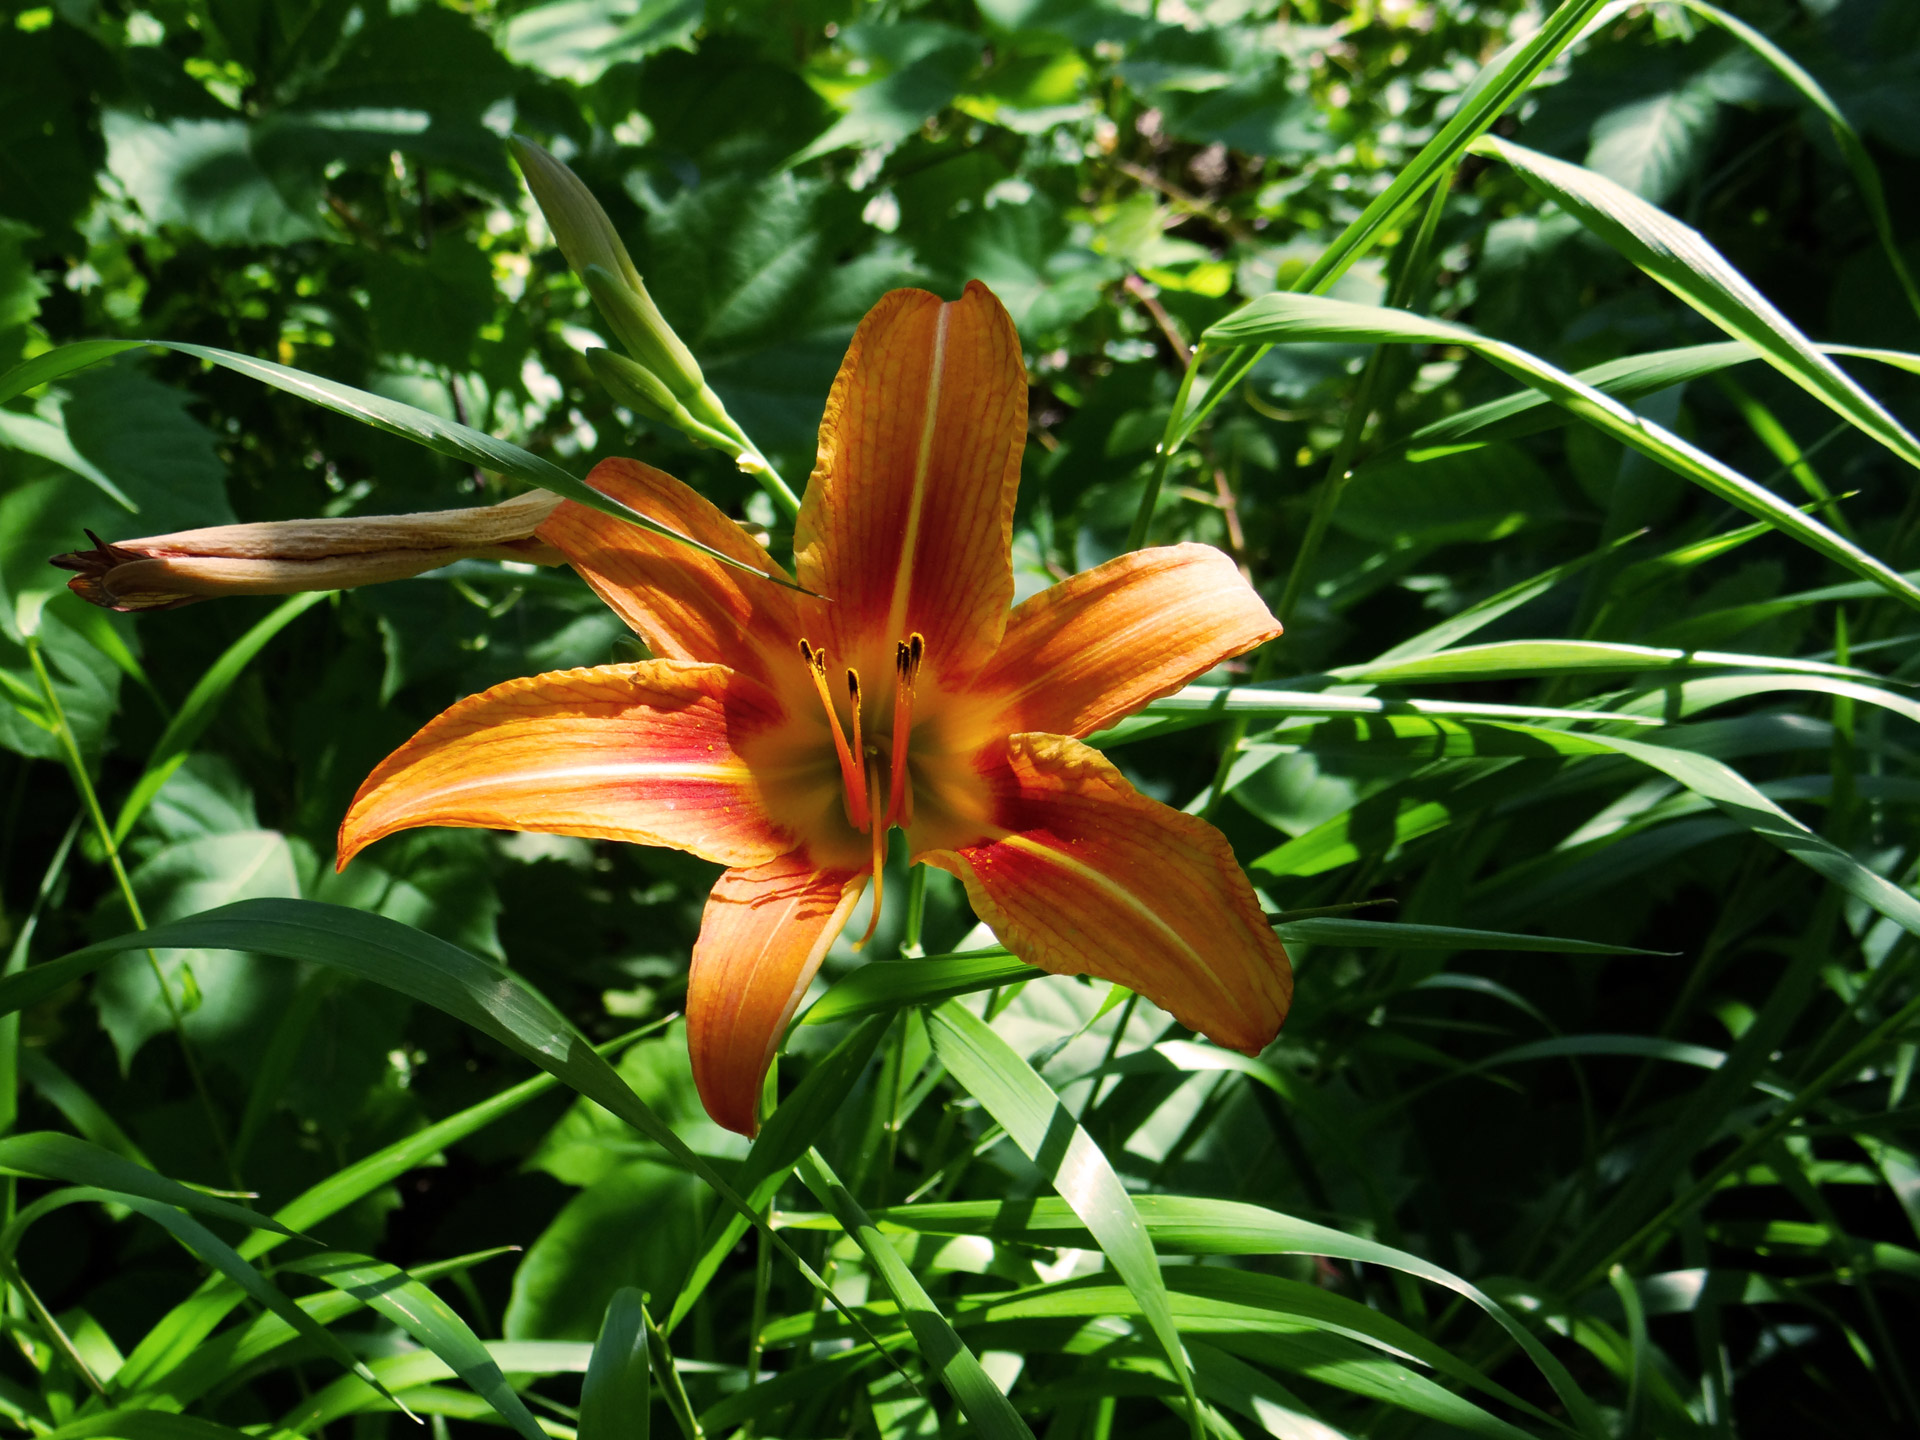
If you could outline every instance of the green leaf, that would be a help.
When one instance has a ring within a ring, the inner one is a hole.
[[[761,1211],[771,1204],[793,1167],[840,1113],[892,1019],[890,1006],[855,1028],[826,1055],[810,1065],[803,1081],[770,1114],[736,1175],[735,1182],[749,1205]],[[685,1318],[748,1227],[745,1218],[735,1213],[715,1216],[701,1240],[696,1259],[679,1290],[664,1328],[669,1333]],[[842,1019],[859,1012],[845,1010]]]
[[[686,47],[705,18],[705,0],[551,0],[513,14],[502,30],[503,51],[515,62],[582,86],[594,83],[612,66],[634,62],[668,47]]]
[[[239,950],[326,965],[395,990],[441,1010],[512,1049],[634,1127],[735,1209],[766,1231],[767,1225],[705,1159],[693,1152],[556,1009],[515,972],[387,918],[313,901],[260,899],[243,901],[200,915],[112,939],[0,979],[0,1016],[22,1007],[128,950],[191,948]],[[814,1270],[776,1233],[771,1239],[813,1285],[826,1289]]]
[[[1137,1302],[1175,1374],[1198,1426],[1198,1401],[1156,1254],[1129,1195],[1104,1154],[1037,1072],[983,1021],[953,1000],[925,1012],[935,1053],[965,1089],[980,1102],[1081,1218]]]
[[[402,1269],[371,1257],[343,1252],[330,1252],[295,1261],[284,1268],[321,1279],[374,1309],[439,1358],[527,1440],[545,1440],[544,1433],[508,1382],[497,1363],[468,1325],[429,1288]]]
[[[650,1425],[650,1373],[642,1294],[628,1286],[615,1292],[608,1304],[582,1386],[577,1440],[648,1440]]]
[[[1588,954],[1616,954],[1665,955],[1670,953],[1591,941],[1457,927],[1320,917],[1279,923],[1274,930],[1285,942],[1421,950],[1470,950]]]
[[[1440,1266],[1399,1249],[1244,1202],[1148,1194],[1135,1197],[1134,1206],[1156,1246],[1170,1253],[1225,1256],[1318,1255],[1373,1265],[1415,1276],[1447,1289],[1474,1304],[1523,1349],[1545,1377],[1582,1434],[1596,1438],[1608,1433],[1589,1399],[1550,1351],[1507,1309],[1476,1286]],[[974,1234],[1041,1246],[1085,1246],[1092,1233],[1065,1199],[1042,1199],[965,1201],[894,1207],[877,1212],[883,1226],[936,1234]],[[1219,1052],[1231,1061],[1247,1058]]]
[[[888,1014],[906,1006],[935,1004],[957,996],[1033,978],[1035,969],[1003,950],[910,959],[870,961],[834,982],[799,1019],[803,1025],[825,1024],[867,1015]]]
[[[462,462],[522,480],[705,553],[727,565],[789,588],[800,588],[725,555],[611,499],[555,465],[515,445],[430,412],[300,370],[211,347],[159,340],[83,341],[43,354],[0,377],[0,403],[31,387],[99,362],[115,353],[142,346],[158,346],[196,356]]]
[[[117,1193],[191,1210],[252,1227],[268,1229],[291,1239],[297,1233],[282,1223],[253,1210],[184,1186],[124,1157],[75,1137],[52,1132],[33,1132],[0,1139],[0,1169]]]
[[[904,1262],[816,1150],[809,1149],[799,1160],[798,1175],[860,1246],[874,1272],[893,1297],[929,1369],[936,1373],[979,1434],[999,1440],[1031,1440],[1032,1432]]]
[[[1782,49],[1755,28],[1707,0],[1679,0],[1685,8],[1727,31],[1761,58],[1819,112],[1826,121],[1853,176],[1880,244],[1912,308],[1920,316],[1920,289],[1902,257],[1885,200],[1884,189],[1879,172],[1861,136],[1817,80]]]
[[[1877,678],[1870,672],[1824,662],[1748,654],[1658,648],[1618,642],[1571,640],[1516,640],[1460,647],[1397,660],[1377,661],[1337,668],[1327,673],[1340,681],[1376,684],[1503,679],[1589,673],[1612,674],[1671,669],[1682,673],[1709,667],[1727,667],[1861,679]]]
[[[1259,297],[1205,332],[1212,342],[1240,343],[1338,339],[1462,346],[1535,388],[1608,435],[1860,575],[1877,581],[1888,591],[1920,609],[1920,588],[1885,564],[1725,464],[1601,392],[1519,348],[1453,324],[1400,311],[1314,296],[1277,294]]]
[[[1459,107],[1440,130],[1296,280],[1293,290],[1312,295],[1324,294],[1416,204],[1422,195],[1463,157],[1473,143],[1527,92],[1537,78],[1601,11],[1606,0],[1563,0],[1537,32],[1492,58],[1469,87]],[[1231,337],[1231,349],[1200,405],[1170,418],[1165,445],[1168,451],[1186,439],[1271,344],[1258,338]]]
[[[1579,219],[1589,230],[1734,338],[1748,342],[1770,364],[1846,420],[1916,467],[1920,467],[1920,443],[1875,399],[1827,357],[1715,250],[1699,233],[1605,177],[1490,135],[1475,141],[1475,151],[1508,163],[1536,190]]]
[[[145,769],[133,786],[114,823],[113,833],[116,844],[124,840],[151,801],[175,771],[212,721],[228,691],[260,650],[294,619],[325,597],[322,591],[288,597],[229,646],[198,680],[177,712],[171,718],[148,756]]]

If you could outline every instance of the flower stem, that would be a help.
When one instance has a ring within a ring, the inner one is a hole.
[[[1126,548],[1135,551],[1144,545],[1173,452],[1178,445],[1179,430],[1198,372],[1204,349],[1203,345],[1195,348],[1183,375],[1157,449],[1154,467],[1130,528]]]
[[[49,708],[69,771],[95,830],[135,927],[144,932],[148,925],[86,767],[75,736],[48,671],[37,636],[27,636],[26,647],[29,660]],[[184,1028],[183,1018],[155,952],[149,948],[146,953],[190,1077],[206,1115],[209,1128],[234,1190],[243,1189],[209,1088]]]

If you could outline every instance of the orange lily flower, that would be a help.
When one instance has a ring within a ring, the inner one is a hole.
[[[514,679],[453,705],[380,765],[362,786],[340,830],[340,865],[379,837],[416,825],[480,826],[669,845],[723,864],[692,955],[686,1007],[693,1072],[707,1109],[720,1124],[752,1136],[765,1074],[789,1019],[871,878],[877,889],[891,829],[904,829],[911,857],[956,874],[976,911],[1015,955],[1050,972],[1100,976],[1135,990],[1218,1043],[1255,1054],[1275,1037],[1291,1000],[1291,967],[1224,837],[1208,823],[1144,797],[1082,739],[1281,631],[1225,553],[1196,543],[1138,551],[1071,578],[1012,609],[1011,524],[1026,426],[1026,384],[1018,336],[998,299],[976,281],[956,303],[913,289],[886,295],[862,322],[831,392],[796,533],[797,577],[814,597],[747,577],[697,552],[568,502],[538,530],[661,658]],[[717,508],[678,480],[631,460],[608,459],[588,477],[594,486],[722,551],[772,573],[778,565]]]

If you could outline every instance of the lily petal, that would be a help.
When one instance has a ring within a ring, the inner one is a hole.
[[[1004,760],[986,775],[998,828],[982,841],[916,856],[960,877],[974,909],[1017,956],[1050,972],[1096,976],[1123,984],[1170,1012],[1183,1024],[1224,1046],[1255,1055],[1275,1037],[1292,1000],[1292,975],[1288,960],[1224,837],[1208,823],[1141,796],[1100,753],[1074,739],[1024,733],[1011,737]]]
[[[725,664],[765,683],[794,666],[800,632],[798,598],[790,591],[735,570],[695,550],[576,503],[566,502],[539,528],[538,537],[557,548],[610,607],[663,658]],[[637,461],[617,458],[601,461],[586,479],[596,489],[731,557],[784,578],[785,572],[721,510],[682,482]]]
[[[785,721],[781,705],[765,687],[722,666],[652,661],[555,672],[506,682],[448,708],[384,761],[362,785],[340,829],[339,866],[368,844],[399,829],[435,825],[542,832],[670,846],[728,865],[757,865],[793,849],[794,840],[767,816],[762,790],[736,748]]]
[[[833,386],[822,423],[817,461],[796,526],[796,557],[800,583],[826,596],[827,647],[853,666],[890,671],[895,644],[917,631],[925,636],[926,663],[936,679],[953,689],[985,664],[1003,632],[1012,595],[1011,523],[1026,425],[1027,389],[1019,339],[1004,308],[985,286],[971,281],[960,301],[945,303],[926,291],[899,290],[883,298],[862,322]]]
[[[1112,724],[1219,664],[1281,634],[1281,626],[1225,553],[1206,545],[1188,543],[1133,552],[1076,575],[1028,599],[1012,612],[1003,642],[974,688],[981,696],[1004,695],[1006,729],[1081,737]]]
[[[757,1132],[758,1099],[777,1044],[824,956],[864,890],[867,876],[853,871],[817,869],[803,852],[797,851],[756,868],[729,870],[717,883],[708,902],[692,957],[687,1000],[688,1035],[693,1074],[706,1110],[719,1124],[751,1138]]]

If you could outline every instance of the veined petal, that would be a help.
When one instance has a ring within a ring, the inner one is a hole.
[[[339,833],[339,866],[380,837],[411,826],[434,825],[533,831],[670,846],[725,864],[758,865],[791,849],[795,841],[769,818],[762,789],[736,747],[787,723],[779,701],[764,686],[723,666],[650,661],[557,672],[506,682],[447,709],[377,767],[360,788]]]
[[[610,607],[663,658],[725,664],[765,683],[791,667],[800,635],[798,598],[793,592],[730,568],[702,553],[574,502],[566,502],[539,528],[538,537],[557,548]],[[586,478],[595,488],[709,546],[768,573],[785,575],[775,561],[716,506],[675,478],[631,459],[602,460]]]
[[[1183,1024],[1224,1046],[1255,1055],[1275,1037],[1292,1000],[1291,965],[1224,838],[1212,825],[1141,796],[1098,751],[1063,736],[1013,735],[1003,761],[987,773],[997,827],[981,841],[915,856],[948,870],[963,881],[974,909],[1017,956],[1054,973],[1088,974],[1123,984],[1169,1011]]]
[[[708,902],[692,957],[687,1004],[689,1048],[695,1080],[707,1111],[719,1124],[750,1137],[756,1133],[758,1100],[777,1043],[825,955],[866,886],[866,875],[854,871],[817,868],[801,850],[755,868],[729,870],[717,883]]]
[[[1002,634],[1012,594],[1011,523],[1026,425],[1027,389],[1019,339],[1004,308],[985,286],[972,281],[959,301],[947,303],[922,290],[898,290],[884,297],[862,322],[832,388],[821,427],[818,457],[797,524],[796,553],[800,582],[827,597],[828,649],[869,674],[891,670],[895,643],[918,631],[925,636],[926,663],[936,679],[953,689],[983,666]]]
[[[1002,696],[1008,732],[1042,732],[1080,737],[1109,725],[1228,659],[1281,634],[1281,627],[1226,554],[1210,546],[1188,543],[1128,553],[1032,596],[1013,611],[1001,646],[973,688],[980,697]]]

